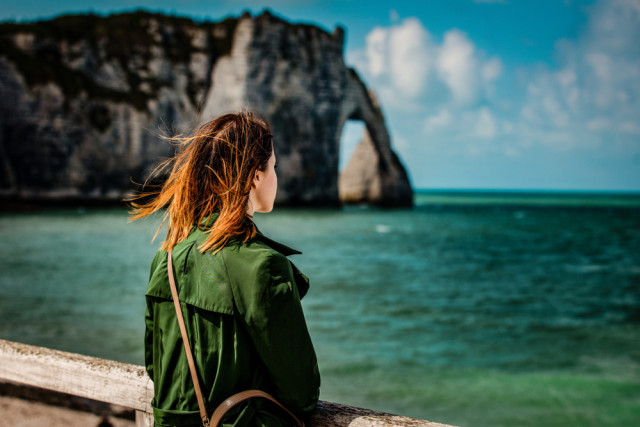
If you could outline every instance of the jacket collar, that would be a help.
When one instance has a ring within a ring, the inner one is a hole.
[[[297,254],[303,253],[288,246],[273,240],[263,235],[260,231],[256,226],[257,233],[255,238],[261,241],[269,246],[273,249],[277,251],[286,256]]]
[[[269,246],[273,249],[277,251],[286,256],[297,254],[303,253],[288,246],[271,239],[265,236],[258,228],[254,223],[255,228],[256,226],[256,236],[253,238],[262,242]],[[208,217],[204,218],[198,228],[202,230],[208,230],[213,224],[217,218],[219,214],[217,213],[213,213]]]

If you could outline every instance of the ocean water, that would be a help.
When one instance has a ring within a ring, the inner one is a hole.
[[[333,210],[276,209],[273,213],[255,217],[262,232],[304,252],[290,258],[311,278],[311,290],[303,302],[310,332],[318,355],[322,378],[321,399],[463,426],[615,426],[640,424],[640,195],[603,194],[438,192],[418,192],[414,209],[390,210],[356,207]],[[75,209],[0,214],[0,338],[135,363],[142,364],[144,294],[150,262],[159,243],[150,243],[160,217],[129,224],[125,209]]]

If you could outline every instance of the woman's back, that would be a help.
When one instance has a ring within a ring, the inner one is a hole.
[[[313,411],[318,399],[320,381],[315,353],[309,337],[299,299],[309,289],[306,279],[284,256],[298,252],[258,234],[248,243],[233,242],[217,253],[202,253],[197,250],[206,232],[196,227],[190,236],[173,248],[173,268],[186,326],[209,415],[226,397],[247,389],[259,389],[272,394],[291,411],[303,417]],[[168,283],[166,251],[159,251],[152,264],[149,285],[146,292],[147,302],[146,366],[155,388],[155,397],[152,404],[158,425],[201,425],[200,416]],[[260,399],[251,399],[230,412],[226,419],[235,420],[232,425],[286,425],[291,422],[270,402]]]

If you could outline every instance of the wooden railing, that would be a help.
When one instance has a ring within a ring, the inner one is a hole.
[[[143,367],[124,363],[8,341],[0,340],[0,381],[10,381],[82,397],[125,407],[135,410],[136,427],[150,427],[154,425],[150,403],[153,393],[153,384]],[[317,409],[308,423],[309,426],[410,426],[449,427],[442,424],[333,403],[320,401]]]

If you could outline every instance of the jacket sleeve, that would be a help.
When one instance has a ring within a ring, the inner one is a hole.
[[[148,374],[151,379],[154,380],[153,371],[153,332],[154,328],[153,309],[152,300],[146,296],[145,326],[144,341],[144,353],[145,367]],[[152,261],[149,278],[150,282],[157,267],[157,263],[159,258],[160,253],[157,253]]]
[[[147,302],[147,306],[145,314],[145,324],[144,345],[144,349],[145,367],[149,376],[153,381],[153,319],[151,314],[151,310],[149,306],[149,302]]]
[[[291,265],[286,257],[278,253],[272,253],[244,274],[242,282],[238,282],[234,285],[234,292],[239,313],[245,324],[260,358],[265,366],[275,390],[275,397],[291,410],[301,416],[306,416],[315,409],[319,396],[320,377],[315,352],[309,335]]]

